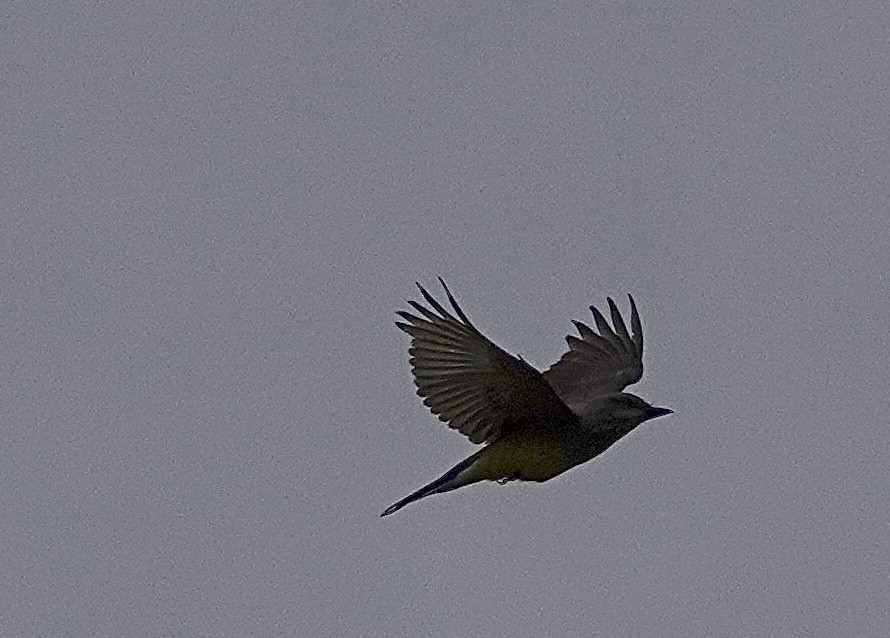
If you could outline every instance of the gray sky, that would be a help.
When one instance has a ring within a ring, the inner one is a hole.
[[[548,8],[510,3],[442,3],[415,8],[186,4],[178,9],[119,4],[13,4],[1,22],[0,346],[0,624],[9,635],[346,636],[885,636],[890,622],[890,427],[887,414],[890,325],[890,151],[890,16],[884,3],[804,3],[760,10],[742,4],[634,9],[584,3]],[[443,275],[474,322],[497,343],[542,368],[559,358],[572,318],[589,320],[587,305],[632,292],[640,305],[647,341],[645,378],[633,391],[677,413],[643,426],[598,459],[546,484],[478,485],[420,502],[384,520],[382,509],[435,477],[476,449],[429,414],[414,393],[407,360],[408,339],[391,323],[420,280],[435,289],[435,275]]]

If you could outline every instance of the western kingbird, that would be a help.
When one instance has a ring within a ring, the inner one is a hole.
[[[608,297],[612,327],[595,307],[590,307],[599,334],[583,323],[573,321],[581,337],[567,336],[569,350],[544,373],[497,347],[470,322],[444,282],[439,278],[456,316],[445,309],[418,282],[417,287],[432,310],[414,301],[407,302],[419,313],[397,312],[408,323],[396,322],[397,326],[412,337],[409,355],[418,395],[438,418],[484,447],[432,482],[387,508],[380,516],[390,515],[413,501],[485,480],[494,480],[502,484],[514,480],[543,482],[595,457],[643,422],[672,412],[669,408],[654,407],[636,395],[621,391],[642,378],[643,335],[636,305],[630,294],[632,335],[628,331],[616,304]]]

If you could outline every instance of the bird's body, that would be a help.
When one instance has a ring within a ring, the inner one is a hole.
[[[576,321],[581,337],[568,336],[570,350],[544,374],[499,348],[475,329],[440,278],[456,316],[448,312],[418,283],[419,290],[435,312],[413,301],[409,302],[421,316],[402,311],[398,314],[409,323],[397,322],[398,326],[412,336],[411,362],[419,395],[439,418],[468,436],[471,441],[487,445],[431,483],[389,507],[381,515],[386,516],[423,497],[452,490],[483,480],[544,482],[600,454],[643,421],[672,412],[665,408],[655,408],[635,395],[621,391],[627,384],[636,382],[642,375],[642,334],[638,312],[631,296],[633,337],[628,332],[614,303],[609,299],[614,331],[596,309],[591,307],[600,334]]]

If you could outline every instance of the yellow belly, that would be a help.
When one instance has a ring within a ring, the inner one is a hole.
[[[499,441],[490,445],[469,470],[475,480],[483,480],[516,479],[530,481],[545,481],[565,471],[571,467],[567,450],[561,442],[548,437],[524,437],[515,439]]]

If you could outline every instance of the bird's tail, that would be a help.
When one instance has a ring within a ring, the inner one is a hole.
[[[464,471],[471,467],[486,448],[483,448],[468,458],[459,463],[437,479],[388,507],[381,515],[381,517],[390,515],[411,503],[420,499],[431,495],[446,492],[479,481],[483,477],[472,477],[467,474],[462,475]]]

